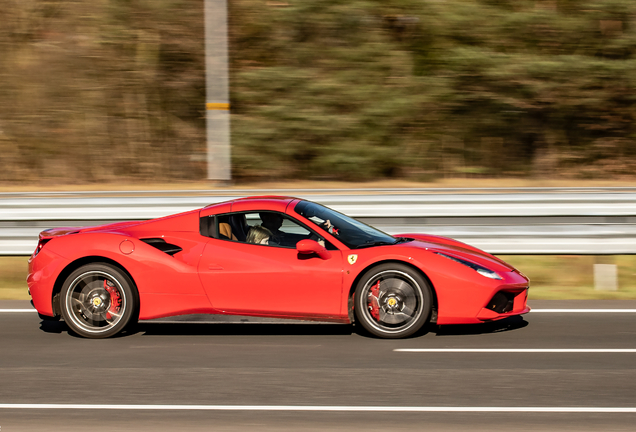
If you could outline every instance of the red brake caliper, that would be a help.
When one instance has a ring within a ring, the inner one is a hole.
[[[111,313],[115,313],[119,312],[121,305],[121,297],[119,292],[114,286],[110,286],[107,280],[105,278],[104,283],[104,288],[110,295],[111,304],[106,316],[107,320],[112,318]]]
[[[368,306],[371,314],[374,319],[379,322],[380,320],[380,316],[379,309],[380,311],[378,300],[379,296],[380,284],[379,280],[375,285],[370,288]]]

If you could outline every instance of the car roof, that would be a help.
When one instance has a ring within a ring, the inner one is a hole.
[[[262,210],[267,210],[285,212],[285,210],[289,204],[297,199],[297,198],[285,196],[252,196],[250,197],[240,198],[219,203],[211,204],[201,209],[201,216],[207,216],[207,215],[239,211]]]

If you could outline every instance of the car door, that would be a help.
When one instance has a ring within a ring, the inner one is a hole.
[[[239,314],[251,314],[295,317],[336,318],[347,312],[341,310],[343,290],[342,284],[343,261],[341,252],[334,247],[330,247],[331,257],[324,259],[316,255],[301,255],[294,247],[277,244],[255,244],[228,239],[210,238],[203,252],[199,265],[199,273],[206,292],[214,308],[223,312]],[[286,216],[280,214],[286,219],[281,229],[283,236],[293,239],[313,234],[308,228]],[[259,212],[229,214],[234,222],[238,216],[245,215],[250,225],[260,225]]]

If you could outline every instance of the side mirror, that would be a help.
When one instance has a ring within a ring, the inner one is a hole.
[[[322,246],[317,242],[313,240],[305,239],[297,243],[296,248],[299,254],[317,254],[321,258],[325,260],[331,258],[331,254],[326,248]]]

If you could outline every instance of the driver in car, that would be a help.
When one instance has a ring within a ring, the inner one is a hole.
[[[281,214],[270,212],[260,212],[259,216],[262,222],[262,226],[267,229],[271,233],[270,242],[277,244],[283,245],[283,238],[285,233],[279,230],[283,223],[283,218]]]

